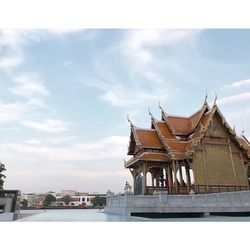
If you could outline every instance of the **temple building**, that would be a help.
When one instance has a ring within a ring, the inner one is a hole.
[[[204,103],[198,111],[189,117],[183,117],[168,115],[160,106],[161,114],[161,120],[155,119],[153,115],[149,112],[151,117],[151,129],[137,128],[129,119],[131,126],[130,141],[127,154],[133,157],[124,163],[126,168],[129,169],[133,177],[133,187],[135,195],[150,195],[157,191],[167,191],[171,194],[208,193],[224,192],[249,190],[250,164],[250,143],[243,135],[237,136],[234,129],[229,126],[217,105],[215,100],[212,108],[208,105],[206,97]]]

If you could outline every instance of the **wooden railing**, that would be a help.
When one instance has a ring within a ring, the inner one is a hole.
[[[248,190],[247,186],[236,186],[216,185],[208,185],[210,186],[202,185],[197,185],[195,190],[195,188],[193,184],[192,186],[188,187],[186,186],[170,187],[158,187],[148,186],[146,187],[147,191],[146,193],[147,195],[151,195],[155,192],[162,191],[167,191],[169,195],[170,194],[189,194],[191,190],[195,192],[200,194],[211,193],[230,192],[241,191]]]

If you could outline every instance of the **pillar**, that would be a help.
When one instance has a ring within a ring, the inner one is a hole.
[[[183,180],[182,169],[181,164],[179,164],[179,173],[180,183],[181,187],[183,184]]]
[[[142,194],[145,195],[147,194],[147,182],[146,173],[147,175],[146,167],[146,163],[143,163],[143,183]]]
[[[168,168],[168,172],[169,184],[170,187],[173,187],[173,179],[171,166],[169,164]]]
[[[177,170],[176,172],[176,164],[174,160],[173,161],[173,168],[174,176],[174,180],[176,191],[177,194],[178,192],[178,186],[176,174]]]
[[[153,173],[151,173],[152,185],[153,188],[154,186],[154,177]]]
[[[190,190],[191,182],[190,175],[190,171],[188,167],[189,166],[185,166],[186,177],[186,181],[188,193]]]
[[[189,167],[187,166],[185,166],[186,175],[187,179],[187,186],[190,187],[191,185],[190,171]]]

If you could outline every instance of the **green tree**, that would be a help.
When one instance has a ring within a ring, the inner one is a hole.
[[[48,193],[45,197],[45,198],[43,202],[43,206],[45,207],[50,206],[51,202],[56,201],[56,199],[53,195],[49,194]]]
[[[94,205],[92,206],[105,206],[106,202],[106,197],[96,196],[92,199],[91,203]]]
[[[70,200],[71,202],[71,197],[68,195],[66,195],[62,197],[62,201],[67,205],[69,205]]]
[[[27,207],[28,205],[28,200],[25,199],[20,202],[20,203],[22,207]]]
[[[5,166],[5,165],[0,162],[0,190],[3,190],[3,187],[4,179],[7,177],[3,174],[1,173],[4,171],[6,171]]]

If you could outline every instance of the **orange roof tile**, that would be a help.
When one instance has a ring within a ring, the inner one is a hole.
[[[159,161],[167,161],[169,159],[166,153],[157,153],[145,152],[145,153],[141,155],[142,156],[138,158],[146,160]]]
[[[250,154],[250,144],[246,138],[244,137],[239,137],[238,140],[241,146],[242,145],[247,151],[249,156]]]
[[[165,149],[166,153],[144,152],[140,155],[132,158],[129,162],[135,162],[138,160],[152,160],[165,161],[170,158],[173,159],[177,159],[181,160],[186,158],[193,153],[194,148],[200,141],[208,127],[213,115],[217,112],[221,116],[223,123],[228,128],[230,133],[236,138],[234,132],[227,123],[215,103],[211,110],[205,102],[201,109],[188,118],[172,116],[167,116],[162,110],[163,121],[157,121],[151,114],[152,124],[152,129],[145,129],[137,128],[133,126],[132,129],[134,135],[135,141],[131,140],[131,149],[128,154],[133,154],[133,142],[145,148],[156,148]],[[239,138],[238,143],[244,146],[250,156],[250,143],[246,140]]]
[[[147,152],[143,152],[142,154],[136,157],[132,157],[129,161],[125,162],[125,167],[127,168],[137,162],[141,160],[146,161],[164,162],[171,160],[170,159],[166,153],[159,153]]]
[[[192,133],[199,123],[200,120],[206,111],[209,110],[207,103],[205,102],[200,110],[199,110],[195,113],[189,117],[181,117],[170,115],[166,115],[168,114],[164,113],[164,120],[170,125],[173,130],[173,133],[177,135],[187,135],[191,133]]]
[[[163,146],[155,130],[149,130],[136,128],[134,131],[140,143],[143,147],[148,147],[163,148]]]
[[[173,129],[175,134],[187,134],[191,132],[193,128],[191,122],[192,121],[188,118],[172,116],[166,116],[165,118]]]
[[[164,121],[158,121],[157,120],[156,125],[160,131],[160,132],[164,138],[165,139],[175,139],[175,137],[171,132],[169,128]]]

